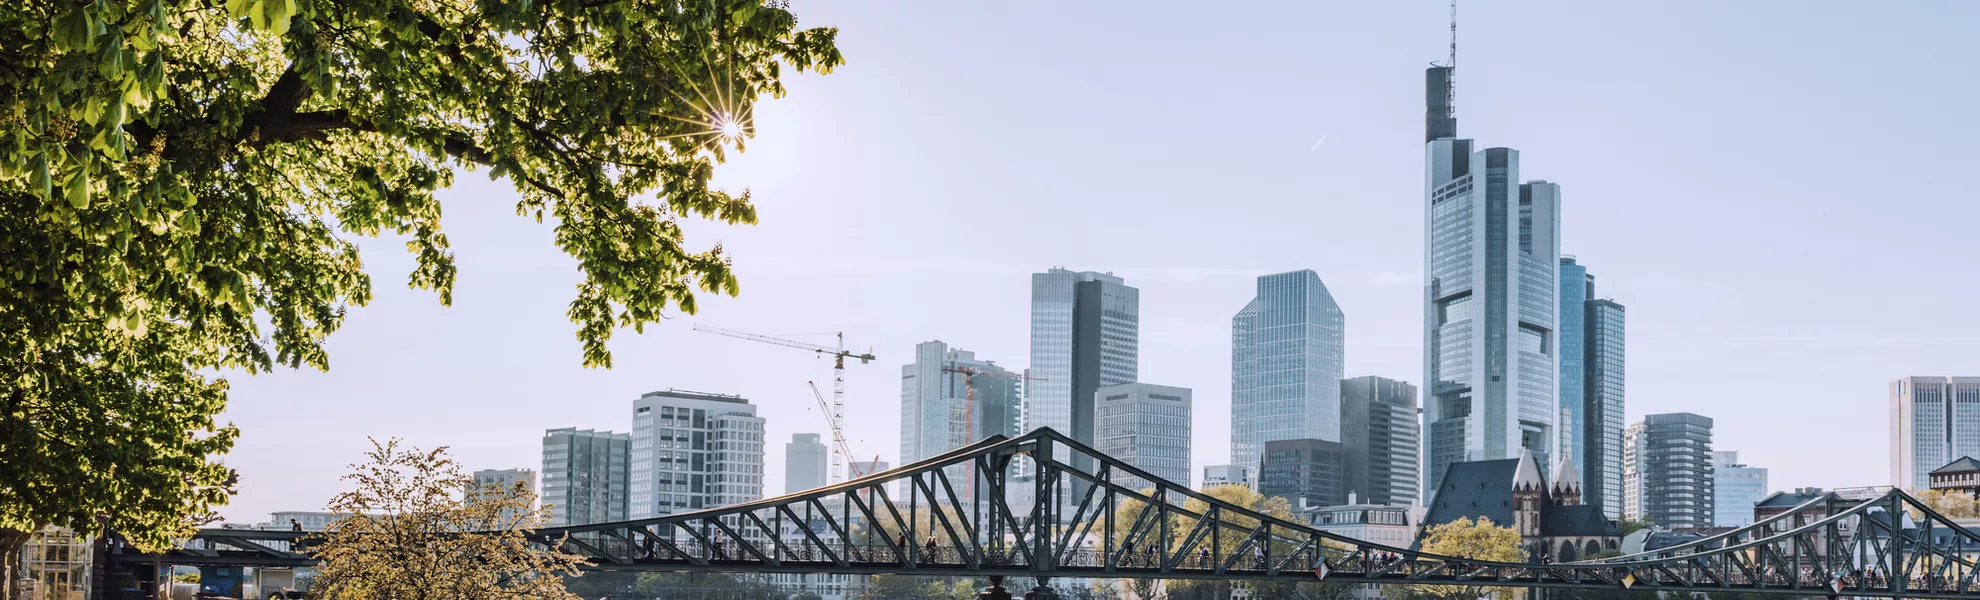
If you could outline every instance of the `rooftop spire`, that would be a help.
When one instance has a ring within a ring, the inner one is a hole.
[[[1450,42],[1447,62],[1441,65],[1435,64],[1426,72],[1426,142],[1444,138],[1456,138],[1455,99],[1455,68],[1457,43],[1456,0],[1452,0],[1450,7]]]

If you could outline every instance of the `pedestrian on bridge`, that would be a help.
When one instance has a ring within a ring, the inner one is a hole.
[[[299,532],[304,531],[303,527],[298,520],[291,518],[292,531]]]

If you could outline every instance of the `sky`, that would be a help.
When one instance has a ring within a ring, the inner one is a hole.
[[[847,435],[858,458],[896,459],[900,370],[917,342],[940,339],[1017,370],[1028,362],[1029,274],[1055,266],[1116,273],[1141,291],[1140,379],[1194,389],[1194,465],[1228,463],[1231,316],[1251,298],[1256,275],[1312,268],[1345,310],[1347,374],[1422,379],[1423,68],[1447,55],[1447,5],[1437,1],[1256,3],[792,1],[802,26],[836,26],[847,64],[830,75],[791,75],[786,96],[757,106],[757,137],[718,171],[717,184],[754,194],[760,225],[688,224],[689,247],[730,250],[742,283],[740,297],[702,297],[699,313],[614,337],[615,369],[585,369],[566,309],[579,279],[575,261],[554,247],[551,226],[515,215],[512,184],[466,173],[441,198],[460,270],[452,307],[403,284],[414,263],[398,238],[360,240],[377,294],[330,339],[331,368],[234,377],[226,418],[243,432],[227,463],[241,472],[240,492],[222,512],[232,522],[259,522],[276,510],[321,510],[372,437],[447,448],[468,468],[539,468],[542,430],[561,426],[629,431],[633,398],[670,388],[744,395],[768,418],[766,494],[782,492],[784,444],[792,433],[826,431],[805,382],[829,389],[831,363],[803,352],[691,331],[697,323],[772,335],[844,331],[848,345],[880,358],[848,367]],[[1909,375],[1980,375],[1980,319],[1974,318],[1980,201],[1970,181],[1977,129],[1961,104],[1980,94],[1980,71],[1960,63],[1980,53],[1980,4],[1961,2],[1489,2],[1461,7],[1457,104],[1460,136],[1521,151],[1523,176],[1562,184],[1562,247],[1595,274],[1597,294],[1627,305],[1627,415],[1691,411],[1715,418],[1714,447],[1771,470],[1770,488],[1871,486],[1888,482],[1888,382]]]

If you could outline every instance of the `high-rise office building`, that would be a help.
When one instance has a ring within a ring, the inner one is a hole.
[[[1564,255],[1559,259],[1558,384],[1560,453],[1572,459],[1574,465],[1583,470],[1581,479],[1591,484],[1585,491],[1592,491],[1593,478],[1585,452],[1582,433],[1586,399],[1583,375],[1585,361],[1584,346],[1584,303],[1593,296],[1594,278],[1573,256]]]
[[[1310,269],[1257,277],[1255,297],[1232,318],[1232,454],[1232,465],[1258,466],[1264,443],[1277,440],[1314,439],[1341,442],[1340,382],[1344,369],[1344,314],[1318,275]]]
[[[1110,273],[1078,272],[1056,267],[1032,276],[1030,375],[1035,378],[1025,389],[1025,431],[1047,426],[1088,445],[1093,444],[1093,392],[1102,386],[1134,382],[1138,376],[1138,291]]]
[[[1712,527],[1716,511],[1715,483],[1712,453],[1712,418],[1690,413],[1648,414],[1644,420],[1630,426],[1626,432],[1625,490],[1634,492],[1635,497],[1625,499],[1625,515],[1634,518],[1648,517],[1660,526],[1674,528]]]
[[[507,490],[519,487],[530,492],[533,496],[536,492],[536,472],[529,469],[501,469],[497,470],[476,470],[471,475],[478,489],[507,495]],[[528,516],[534,510],[535,504],[533,500],[528,507],[517,508],[513,507],[502,509],[498,517],[502,523],[519,523],[522,517]]]
[[[810,433],[796,433],[785,445],[785,480],[784,493],[789,494],[824,486],[827,482],[828,476],[827,464],[828,448],[821,440],[820,434]]]
[[[1314,439],[1274,440],[1265,443],[1258,481],[1259,494],[1285,498],[1295,510],[1307,507],[1339,506],[1346,503],[1342,471],[1343,447],[1339,442]]]
[[[1450,107],[1452,67],[1434,67],[1427,72],[1425,215],[1426,219],[1425,376],[1426,480],[1435,489],[1448,466],[1455,462],[1517,458],[1524,447],[1543,465],[1557,461],[1559,399],[1556,387],[1560,188],[1543,180],[1520,183],[1519,152],[1504,147],[1474,151],[1472,140],[1456,138],[1456,122]]]
[[[1929,473],[1963,456],[1980,457],[1980,377],[1914,377],[1895,380],[1890,387],[1890,469],[1891,485],[1915,492],[1929,489]]]
[[[1341,418],[1345,491],[1367,504],[1406,506],[1416,504],[1420,487],[1419,468],[1420,429],[1416,387],[1408,383],[1375,376],[1365,376],[1341,380]]]
[[[1623,478],[1625,340],[1625,313],[1622,305],[1608,299],[1590,299],[1583,303],[1582,386],[1585,395],[1580,423],[1581,458],[1575,464],[1582,470],[1585,483],[1584,502],[1599,505],[1605,515],[1614,518],[1621,514]]]
[[[629,434],[569,428],[547,430],[542,441],[542,490],[540,501],[550,512],[548,526],[555,527],[625,520],[628,516]]]
[[[1134,466],[1156,477],[1187,488],[1189,484],[1192,397],[1191,389],[1143,383],[1130,383],[1100,387],[1096,393],[1096,450]],[[1152,487],[1152,482],[1116,470],[1111,477],[1115,483],[1137,490]]]
[[[1741,527],[1754,523],[1754,507],[1768,496],[1767,469],[1749,466],[1739,462],[1737,451],[1715,451],[1711,453],[1714,472],[1714,492],[1715,504],[1713,525],[1717,527]]]
[[[644,394],[634,401],[630,470],[630,518],[639,519],[763,499],[764,435],[765,418],[756,416],[756,407],[740,396],[668,389]]]
[[[1203,478],[1200,489],[1206,490],[1211,487],[1223,485],[1241,485],[1249,487],[1253,485],[1252,476],[1255,472],[1250,468],[1238,465],[1210,465],[1203,467]]]
[[[1017,436],[1020,421],[1021,375],[1000,367],[993,361],[977,359],[974,352],[958,349],[938,340],[916,344],[914,363],[903,365],[901,379],[901,435],[900,458],[906,464],[979,441],[992,435]],[[965,405],[972,404],[970,387],[974,387],[972,408]],[[975,431],[964,431],[973,425]]]

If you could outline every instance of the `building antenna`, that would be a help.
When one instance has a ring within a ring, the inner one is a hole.
[[[1455,71],[1457,51],[1457,0],[1450,0],[1450,35],[1449,54],[1446,66],[1450,71],[1448,82],[1446,86],[1446,105],[1449,116],[1455,117]]]

